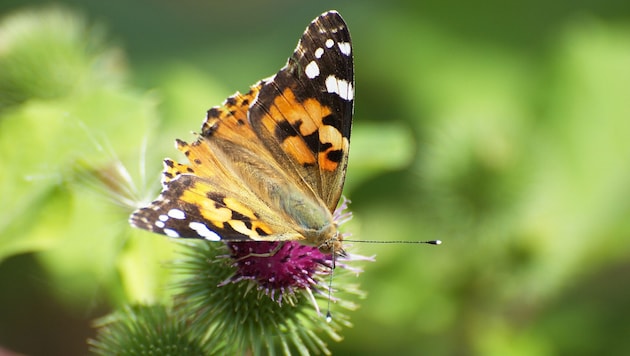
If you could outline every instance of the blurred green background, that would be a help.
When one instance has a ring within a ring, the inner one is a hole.
[[[55,8],[42,1],[4,0],[0,5],[0,343],[1,348],[32,355],[85,355],[93,319],[128,301],[154,301],[169,282],[162,266],[174,257],[172,245],[163,238],[130,229],[126,221],[130,209],[115,204],[155,197],[162,157],[175,156],[174,138],[191,139],[200,126],[206,110],[281,68],[306,25],[324,10],[339,9],[350,27],[354,44],[357,95],[351,154],[345,194],[356,217],[345,227],[359,240],[444,240],[442,247],[354,244],[350,251],[377,258],[358,279],[368,296],[351,316],[355,327],[343,331],[345,341],[330,346],[336,354],[488,355],[630,354],[630,114],[630,4],[626,1],[535,1],[506,3],[499,1],[249,1],[58,1]],[[126,179],[121,164],[132,174]]]

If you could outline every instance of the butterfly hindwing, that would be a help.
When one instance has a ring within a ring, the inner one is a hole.
[[[289,240],[299,240],[300,236],[291,231],[279,226],[264,222],[260,215],[250,209],[235,198],[214,191],[208,182],[193,175],[187,174],[178,177],[175,184],[171,182],[166,190],[154,201],[147,207],[138,210],[131,216],[131,222],[134,226],[172,237],[179,237],[200,238],[212,241],[226,240],[231,241],[256,240],[266,241]]]

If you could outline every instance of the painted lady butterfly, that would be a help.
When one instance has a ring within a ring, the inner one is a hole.
[[[318,247],[324,253],[343,254],[342,237],[333,216],[341,195],[347,166],[353,110],[354,82],[352,47],[349,32],[343,18],[335,11],[329,11],[316,18],[306,29],[288,63],[272,77],[259,81],[245,94],[235,93],[220,106],[209,109],[197,141],[190,144],[177,139],[176,146],[189,160],[189,164],[181,164],[169,159],[165,159],[162,181],[163,189],[159,197],[148,206],[135,211],[130,218],[130,225],[172,237],[200,238],[212,241],[283,241],[294,240]]]

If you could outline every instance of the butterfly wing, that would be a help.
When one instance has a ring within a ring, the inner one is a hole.
[[[226,99],[223,105],[209,110],[199,138],[193,145],[177,140],[177,148],[186,155],[190,164],[179,164],[167,158],[162,180],[163,190],[159,197],[148,206],[133,213],[129,222],[134,226],[174,237],[193,237],[214,240],[315,240],[309,234],[331,229],[331,215],[341,195],[347,160],[353,101],[353,68],[349,35],[344,22],[336,12],[328,12],[315,19],[308,27],[289,62],[273,77],[255,84],[246,95],[238,93]]]
[[[165,159],[162,180],[163,189],[159,197],[146,207],[137,210],[129,217],[132,226],[173,237],[203,238],[209,240],[294,240],[303,239],[278,213],[268,207],[253,190],[254,185],[251,179],[243,179],[239,168],[252,169],[256,166],[260,167],[259,171],[270,171],[269,176],[277,175],[281,168],[273,165],[274,159],[264,150],[260,150],[261,143],[247,122],[247,112],[259,89],[256,85],[245,95],[237,93],[226,100],[223,106],[210,109],[202,129],[203,135],[192,145],[178,139],[175,146],[189,159],[189,164],[181,164],[169,159]]]
[[[351,39],[346,24],[337,12],[330,11],[315,19],[307,28],[286,65],[269,81],[263,81],[257,99],[250,109],[250,121],[254,129],[276,160],[290,172],[296,180],[301,181],[319,197],[332,213],[336,207],[343,188],[348,157],[353,110],[354,88],[354,77]]]

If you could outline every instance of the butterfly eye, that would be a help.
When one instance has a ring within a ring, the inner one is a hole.
[[[335,237],[327,240],[318,246],[319,251],[327,255],[334,255],[334,257],[346,257],[347,255],[346,251],[343,249],[342,242]]]

